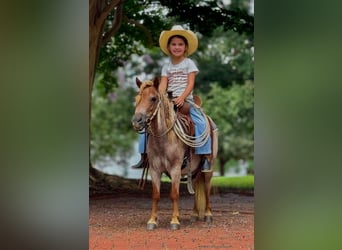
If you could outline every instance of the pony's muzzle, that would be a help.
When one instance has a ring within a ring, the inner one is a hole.
[[[145,129],[146,125],[146,116],[140,113],[138,113],[133,116],[131,121],[133,126],[136,131],[141,132]]]

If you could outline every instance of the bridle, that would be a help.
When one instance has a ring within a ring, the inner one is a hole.
[[[145,127],[143,128],[148,129],[150,127],[151,123],[151,122],[154,118],[160,109],[160,103],[161,105],[160,97],[157,104],[157,106],[151,116],[146,119]]]

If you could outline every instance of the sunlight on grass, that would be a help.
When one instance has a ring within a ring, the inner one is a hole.
[[[213,187],[229,188],[236,189],[246,189],[250,190],[254,189],[254,175],[248,175],[246,176],[229,177],[221,176],[217,176],[213,177],[211,182]],[[169,177],[163,175],[162,180],[160,181],[165,182],[170,182],[170,181]]]
[[[214,177],[212,179],[212,186],[228,188],[248,189],[254,189],[254,175],[246,175],[248,176],[229,177],[220,176]]]

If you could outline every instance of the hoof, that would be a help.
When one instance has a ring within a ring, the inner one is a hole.
[[[173,223],[175,224],[170,224],[170,229],[173,230],[179,230],[180,228],[180,224],[179,224]]]
[[[193,222],[195,222],[199,220],[199,216],[191,216],[191,217],[190,221]]]
[[[212,223],[213,219],[213,217],[211,216],[205,216],[204,219],[205,222],[208,223]]]
[[[149,230],[153,230],[157,228],[157,224],[153,223],[148,223],[146,229]]]

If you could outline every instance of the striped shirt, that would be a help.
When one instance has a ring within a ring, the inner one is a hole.
[[[188,82],[188,74],[192,72],[196,72],[196,75],[199,71],[194,61],[188,58],[185,58],[181,63],[177,64],[176,65],[172,64],[171,60],[162,67],[161,77],[162,76],[166,76],[168,80],[167,83],[168,81],[167,91],[172,91],[174,97],[175,96],[180,96],[185,90],[187,86]],[[188,101],[193,102],[193,91],[191,91],[191,92],[186,99]]]

